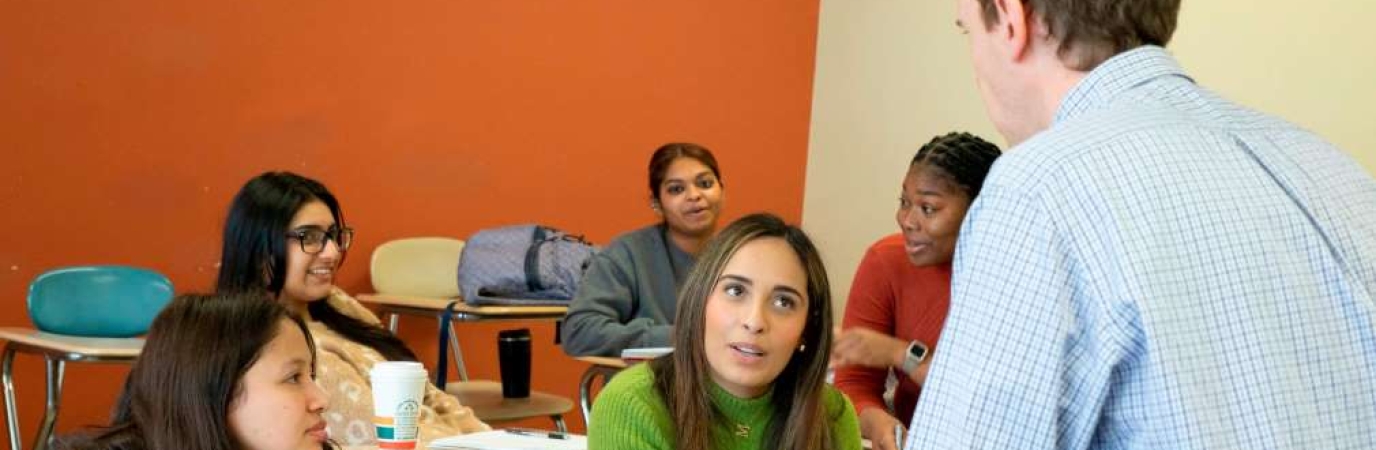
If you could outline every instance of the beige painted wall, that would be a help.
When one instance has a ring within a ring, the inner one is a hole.
[[[893,215],[905,165],[920,145],[937,134],[953,130],[970,131],[1002,144],[986,116],[970,70],[966,42],[954,26],[955,0],[822,0],[803,223],[823,252],[839,307],[864,249],[877,238],[897,230]],[[1185,1],[1175,41],[1169,47],[1198,82],[1238,101],[1281,116],[1316,131],[1350,153],[1369,170],[1376,174],[1376,56],[1376,41],[1358,30],[1362,23],[1376,17],[1376,2],[1361,0],[1258,0],[1250,1]]]

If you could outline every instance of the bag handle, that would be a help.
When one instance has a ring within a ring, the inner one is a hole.
[[[441,315],[440,320],[440,327],[438,351],[438,364],[435,383],[439,390],[443,391],[447,382],[448,360],[448,348],[450,330],[455,306],[460,302],[456,300],[448,303]]]
[[[527,249],[524,261],[524,271],[526,282],[528,292],[538,292],[543,290],[539,277],[539,249],[542,244],[548,241],[545,227],[537,225],[534,228],[531,245]]]

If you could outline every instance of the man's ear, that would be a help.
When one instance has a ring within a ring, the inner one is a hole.
[[[1023,60],[1027,55],[1029,50],[1032,27],[1034,18],[1030,15],[1022,0],[994,0],[999,12],[1000,21],[996,26],[998,34],[998,38],[1002,40],[1008,56],[1015,62]]]

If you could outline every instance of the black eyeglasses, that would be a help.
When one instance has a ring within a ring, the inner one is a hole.
[[[299,243],[303,252],[310,254],[317,254],[323,251],[328,240],[335,241],[341,252],[348,250],[351,245],[354,234],[353,228],[331,228],[327,230],[316,228],[305,228],[287,232],[287,237],[296,239]]]

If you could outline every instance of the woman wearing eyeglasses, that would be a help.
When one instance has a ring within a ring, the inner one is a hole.
[[[217,289],[222,293],[267,292],[306,321],[317,343],[319,384],[331,395],[331,408],[324,414],[331,439],[345,445],[366,445],[374,443],[372,395],[368,373],[374,363],[386,360],[417,360],[414,354],[404,343],[384,328],[376,316],[332,283],[352,241],[354,231],[346,226],[339,202],[320,182],[288,172],[267,172],[248,181],[233,199],[224,228],[223,247]],[[427,383],[420,419],[421,445],[435,438],[490,429],[452,396]]]

